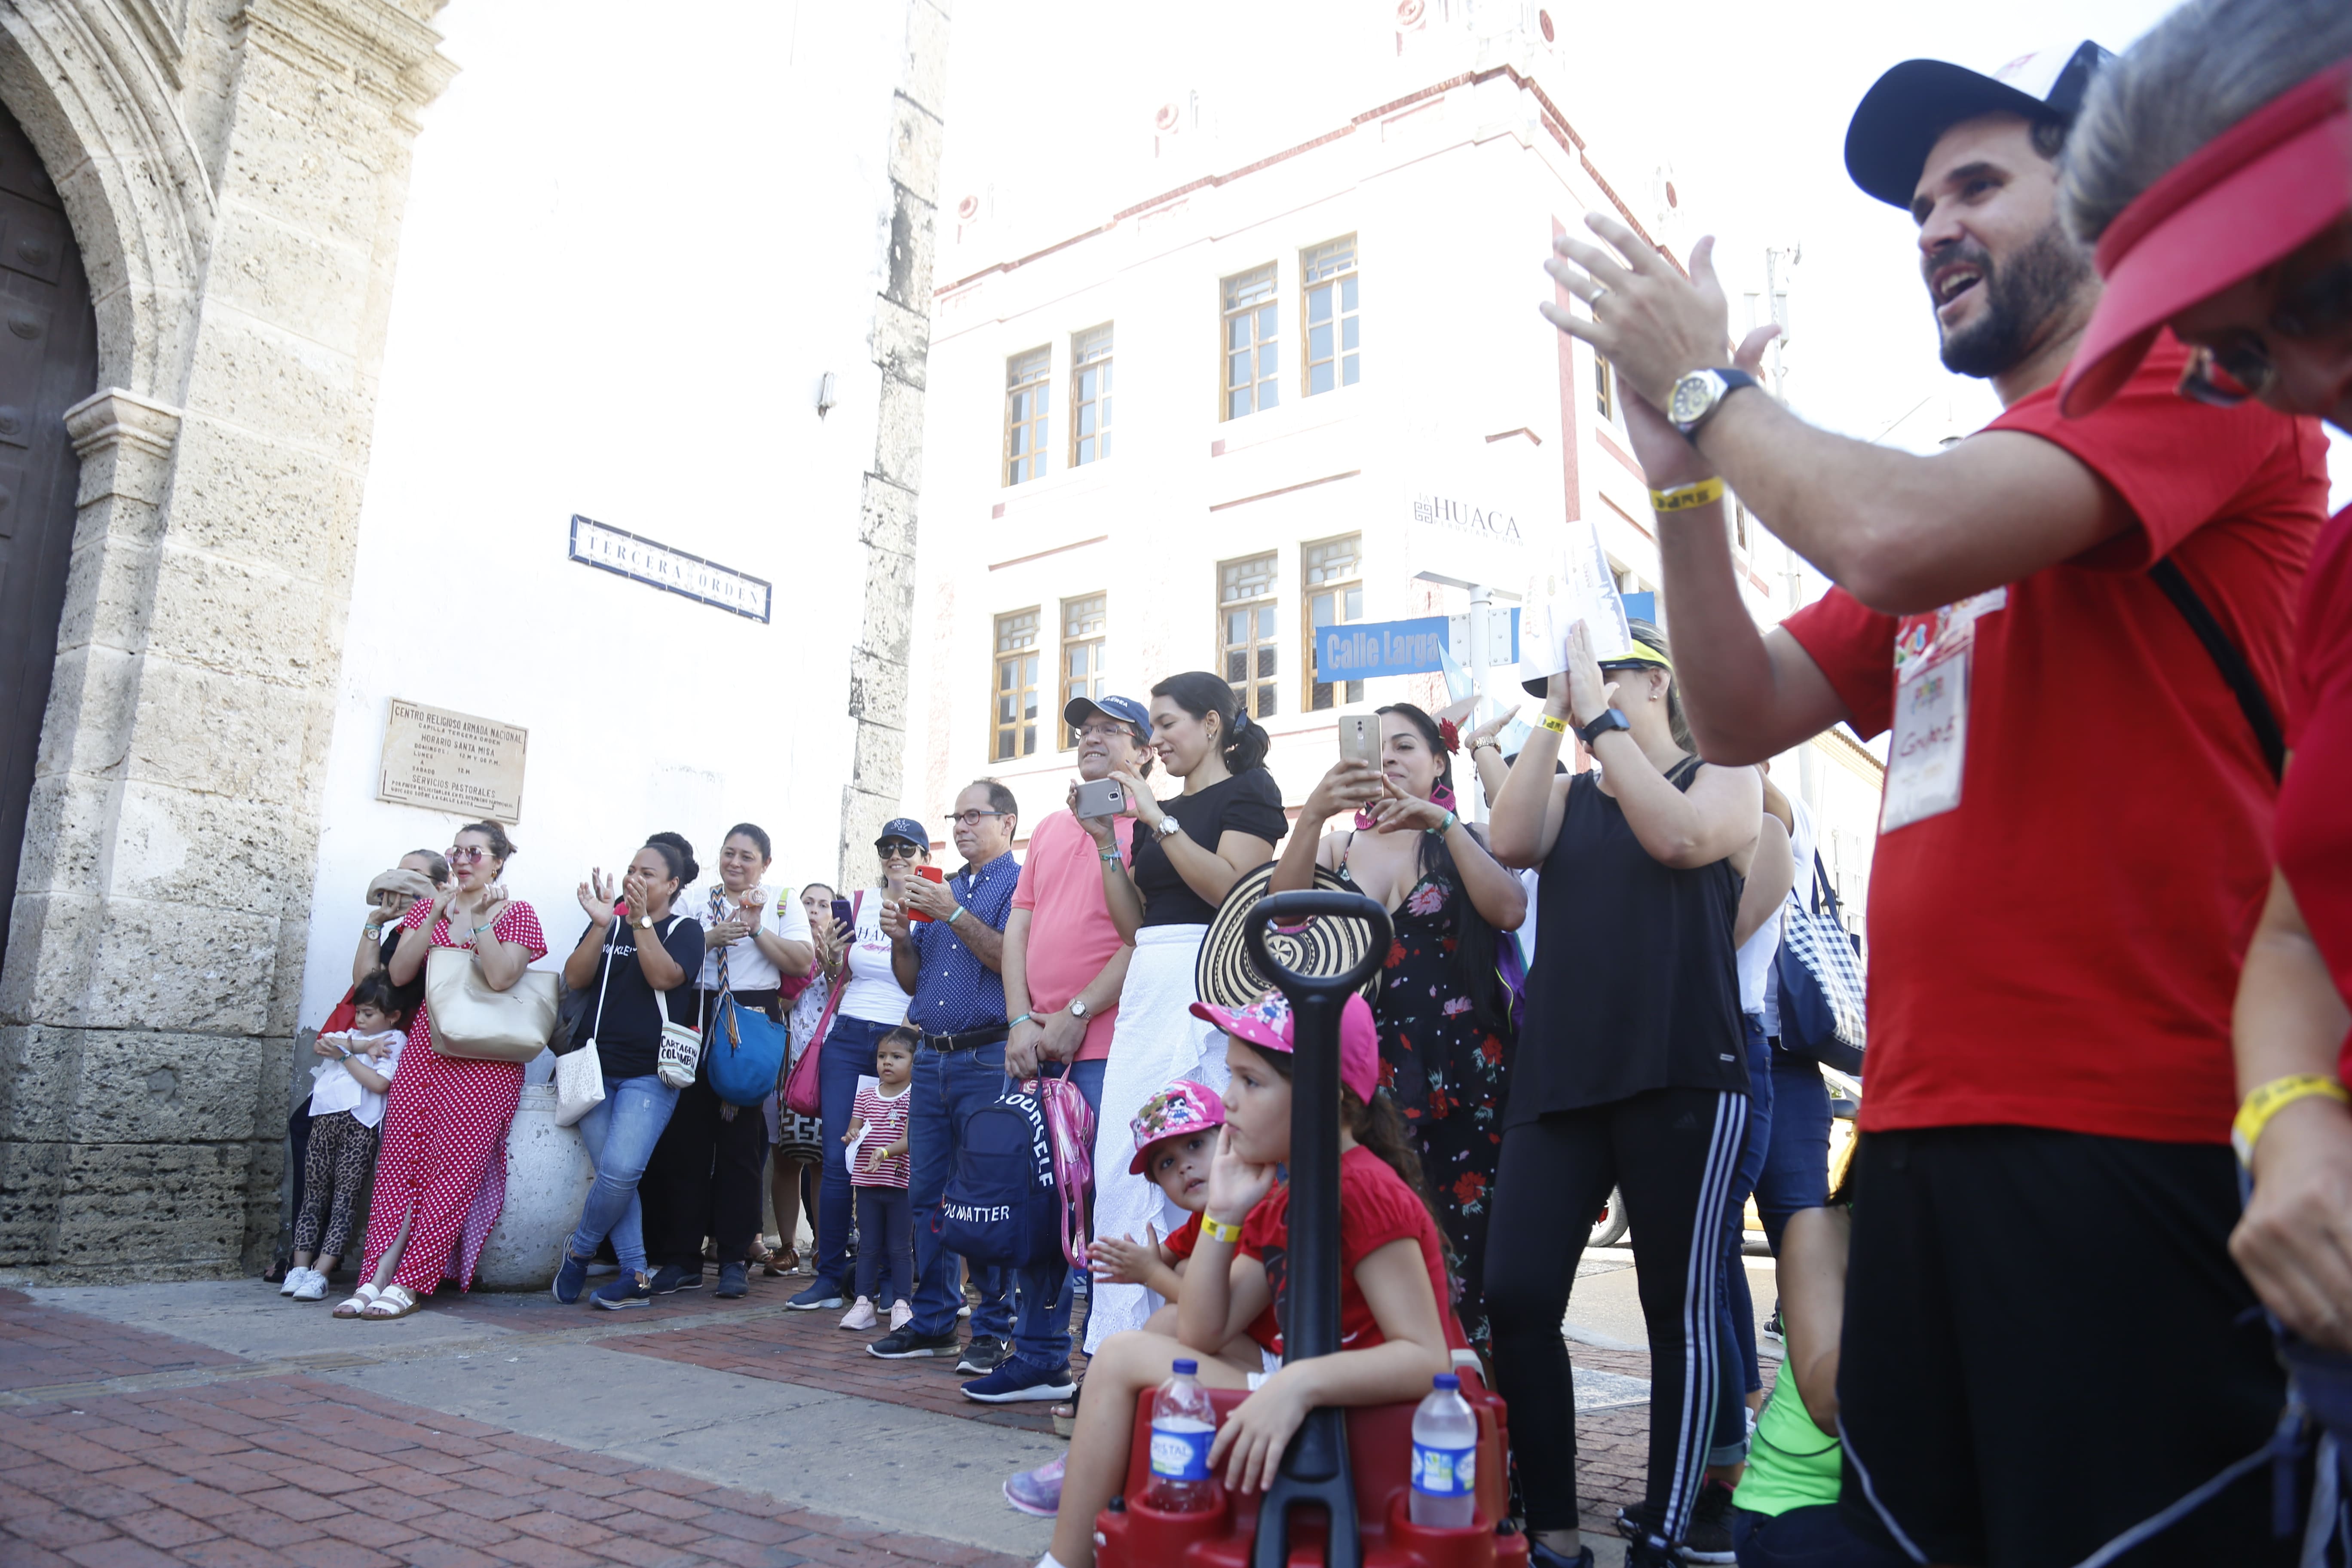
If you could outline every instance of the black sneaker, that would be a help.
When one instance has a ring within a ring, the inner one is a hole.
[[[1589,1545],[1580,1545],[1578,1556],[1570,1558],[1552,1551],[1538,1542],[1529,1540],[1529,1568],[1596,1568],[1593,1549]]]
[[[956,1368],[959,1373],[976,1377],[982,1377],[995,1371],[997,1367],[1010,1357],[1011,1348],[1005,1342],[992,1336],[974,1334]]]
[[[748,1291],[749,1264],[740,1260],[722,1264],[719,1268],[717,1285],[713,1292],[714,1298],[730,1300],[745,1297]]]
[[[1677,1561],[1674,1552],[1662,1538],[1646,1532],[1629,1539],[1622,1561],[1626,1568],[1675,1568]]]
[[[661,1266],[651,1277],[650,1292],[655,1295],[666,1295],[686,1290],[698,1289],[702,1283],[701,1270],[698,1264],[690,1270],[671,1265]]]
[[[952,1329],[942,1334],[932,1336],[921,1335],[910,1323],[867,1345],[868,1353],[882,1359],[910,1359],[929,1357],[954,1357],[961,1342]]]
[[[1719,1479],[1705,1479],[1682,1539],[1673,1551],[1682,1563],[1702,1564],[1729,1564],[1738,1563],[1730,1529],[1733,1490]]]
[[[1780,1306],[1776,1303],[1775,1308],[1763,1325],[1761,1332],[1767,1339],[1785,1344],[1785,1329]]]

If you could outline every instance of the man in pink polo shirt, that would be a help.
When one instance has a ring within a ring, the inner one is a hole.
[[[1066,808],[1040,820],[1028,845],[1004,936],[1003,974],[1008,1016],[1013,1020],[1007,1046],[1006,1070],[1017,1079],[1035,1076],[1041,1063],[1061,1063],[1097,1111],[1122,984],[1133,949],[1121,941],[1105,900],[1100,855],[1130,855],[1134,818],[1124,815],[1083,825]],[[1084,781],[1100,780],[1121,769],[1148,776],[1153,756],[1146,744],[1150,724],[1143,704],[1129,697],[1107,696],[1099,700],[1074,699],[1063,716],[1078,736],[1078,772]]]

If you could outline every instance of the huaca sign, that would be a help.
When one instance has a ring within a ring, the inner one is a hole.
[[[525,774],[527,731],[520,726],[393,699],[383,745],[377,799],[393,803],[448,811],[513,824],[519,822]]]

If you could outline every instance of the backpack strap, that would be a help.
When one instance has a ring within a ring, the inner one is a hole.
[[[2286,753],[2283,732],[2264,691],[2245,658],[2173,559],[2168,556],[2148,567],[2147,574],[2171,602],[2200,642],[2246,717],[2274,784],[2282,779]]]

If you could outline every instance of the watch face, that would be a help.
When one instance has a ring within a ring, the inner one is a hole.
[[[1685,376],[1676,383],[1671,393],[1668,412],[1670,420],[1679,426],[1689,426],[1705,416],[1720,395],[1722,384],[1711,372],[1700,371]]]

